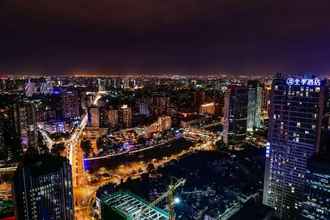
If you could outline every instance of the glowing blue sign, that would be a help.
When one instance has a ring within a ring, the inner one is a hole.
[[[270,154],[270,144],[268,141],[266,144],[266,158],[269,158]]]
[[[320,86],[321,84],[321,80],[317,78],[312,79],[308,79],[302,78],[304,79],[294,78],[288,78],[286,82],[289,86],[295,85],[302,86]]]

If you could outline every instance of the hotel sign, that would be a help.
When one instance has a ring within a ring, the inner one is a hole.
[[[303,79],[297,78],[287,78],[287,82],[286,80],[287,85],[292,86],[292,85],[305,86],[305,85],[308,86],[320,86],[321,84],[321,83],[320,79],[316,78],[312,79],[301,78]]]

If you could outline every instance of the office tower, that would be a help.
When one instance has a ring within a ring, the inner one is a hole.
[[[78,94],[78,90],[65,90],[56,86],[52,91],[52,93],[49,98],[50,102],[49,103],[49,108],[53,111],[55,112],[55,120],[63,122],[65,120],[72,120],[76,119],[81,116],[80,115],[80,98]]]
[[[42,83],[39,90],[40,94],[45,95],[52,94],[53,90],[53,86],[51,81],[47,79],[43,82]]]
[[[28,81],[25,86],[25,95],[28,97],[32,97],[34,94],[36,89],[35,87],[35,83],[31,82],[31,80],[28,80]]]
[[[127,105],[122,105],[119,110],[118,112],[119,118],[119,124],[121,128],[130,128],[132,125],[132,112],[131,107],[130,107]]]
[[[6,90],[6,79],[0,79],[0,91]]]
[[[2,160],[6,160],[7,158],[7,153],[5,147],[5,141],[4,134],[5,136],[4,127],[5,129],[4,124],[4,120],[2,115],[0,115],[0,161]]]
[[[0,161],[16,161],[20,158],[22,151],[20,142],[20,138],[15,127],[14,122],[12,117],[13,109],[12,107],[7,107],[5,108],[0,108]]]
[[[198,110],[199,110],[200,106],[205,102],[205,92],[202,90],[198,90],[194,93],[194,97],[193,104],[195,109]]]
[[[283,219],[292,219],[298,207],[298,202],[302,199],[307,165],[307,161],[319,150],[320,136],[320,128],[324,104],[324,82],[311,75],[307,75],[287,76],[282,74],[278,74],[273,78],[271,100],[271,111],[268,138],[268,142],[266,148],[266,160],[265,169],[263,203],[275,209],[277,216]]]
[[[267,119],[269,118],[270,110],[270,100],[271,88],[271,84],[265,84],[263,85],[262,94],[262,115],[263,119]]]
[[[140,100],[142,101],[138,103],[138,105],[139,113],[148,117],[150,115],[149,106],[149,105],[146,100]]]
[[[93,106],[88,109],[88,126],[90,127],[99,128],[100,126],[100,119],[99,108],[95,106]]]
[[[22,162],[18,167],[15,174],[13,186],[13,191],[17,209],[16,210],[16,218],[19,220],[38,220],[42,219],[63,220],[74,220],[73,199],[71,172],[71,167],[68,160],[62,157],[49,154],[45,154],[41,155],[33,151],[33,152],[29,150],[25,156]]]
[[[247,119],[247,131],[251,132],[261,127],[261,114],[262,94],[262,89],[259,82],[257,81],[249,81],[248,84],[248,98]]]
[[[36,122],[36,109],[35,104],[33,101],[25,100],[25,101],[18,105],[18,115],[19,131],[21,139],[21,144],[24,152],[25,151],[26,151],[28,147],[37,148],[38,142],[37,120]]]
[[[302,219],[325,220],[330,219],[330,158],[328,154],[326,158],[316,157],[311,160],[308,164],[307,169],[305,180],[305,191],[303,201],[299,205],[299,214]]]
[[[80,117],[80,101],[77,91],[66,91],[62,93],[62,99],[63,113],[64,119],[75,119],[79,117]]]
[[[118,120],[119,122],[118,116],[119,118],[118,114],[118,110],[116,109],[111,109],[108,112],[108,116],[109,126],[112,130],[113,129],[118,127]]]
[[[233,86],[229,87],[225,95],[224,102],[224,123],[223,140],[225,144],[228,144],[231,138],[236,141],[240,141],[244,139],[246,134],[247,122],[247,117],[248,95],[248,89],[243,86]]]
[[[106,106],[100,106],[99,109],[100,125],[101,128],[108,128],[109,126],[108,111],[108,107]]]
[[[324,115],[323,113],[321,132],[320,149],[320,154],[330,154],[330,82],[328,81],[327,80],[327,85],[325,89],[326,89],[325,96]]]
[[[98,89],[98,91],[104,91],[106,87],[106,80],[104,79],[99,79],[101,78],[97,79]]]
[[[170,98],[166,96],[157,94],[159,95],[154,95],[152,98],[152,106],[153,116],[156,117],[163,115],[167,115],[169,110],[170,102]]]

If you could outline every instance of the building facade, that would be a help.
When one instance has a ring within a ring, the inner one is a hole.
[[[33,101],[25,101],[18,105],[18,115],[17,113],[19,128],[19,132],[21,140],[21,144],[23,151],[25,151],[29,148],[37,148],[38,142],[38,133],[37,126],[36,113],[36,109],[35,105]]]
[[[248,84],[248,97],[247,118],[247,131],[251,132],[261,127],[261,115],[262,95],[262,87],[261,87],[259,82],[257,81],[249,81]]]
[[[93,106],[89,108],[88,115],[88,121],[89,123],[88,122],[89,127],[99,128],[100,126],[100,112],[98,107],[94,106]]]
[[[122,105],[119,110],[119,120],[121,128],[128,128],[132,127],[132,108],[127,105]]]
[[[42,219],[57,220],[73,220],[74,218],[73,199],[71,167],[68,160],[62,157],[51,155],[49,154],[41,155],[29,152],[25,157],[23,161],[18,168],[15,175],[13,189],[16,206],[16,218],[19,220],[38,220]]]
[[[247,118],[248,96],[248,89],[243,86],[233,86],[228,89],[225,95],[224,102],[224,124],[223,139],[225,144],[228,144],[231,137],[237,140],[245,138],[247,127]]]
[[[287,76],[282,74],[278,74],[273,78],[271,100],[271,110],[269,126],[268,141],[266,148],[266,160],[265,169],[263,203],[274,208],[278,217],[282,219],[293,219],[298,209],[298,202],[302,199],[304,191],[304,184],[306,176],[307,161],[318,151],[320,140],[320,132],[321,122],[324,104],[324,82],[310,75]]]
[[[328,157],[323,159],[319,158],[315,158],[309,162],[306,174],[305,186],[305,190],[303,202],[299,203],[299,214],[302,219],[321,220],[325,220],[330,219],[330,159],[328,154]]]

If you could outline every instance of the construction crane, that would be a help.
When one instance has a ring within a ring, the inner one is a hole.
[[[177,188],[184,185],[186,181],[185,179],[181,178],[174,184],[170,184],[168,188],[167,192],[164,193],[159,197],[151,203],[150,202],[149,207],[153,207],[155,206],[164,199],[167,198],[168,207],[169,213],[169,220],[175,220],[174,205],[175,201],[174,198],[174,194]],[[135,220],[141,220],[142,215],[148,210],[150,210],[147,208],[143,208],[145,209],[141,209],[139,213],[134,219]]]

